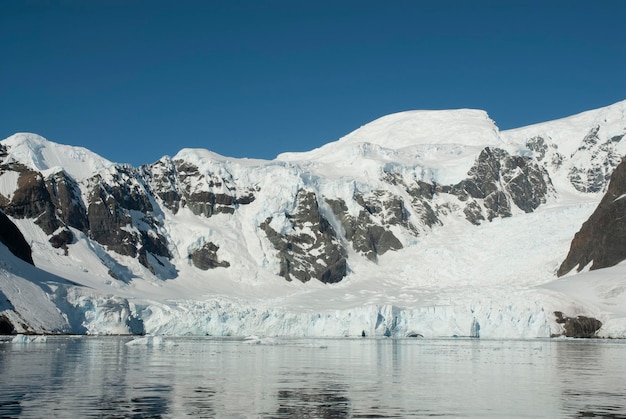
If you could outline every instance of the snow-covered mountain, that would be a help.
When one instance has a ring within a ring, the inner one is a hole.
[[[67,323],[63,326],[24,322],[24,329],[94,333],[142,333],[236,335],[394,335],[420,334],[426,336],[469,335],[478,322],[482,336],[501,337],[549,336],[566,330],[562,319],[583,314],[601,320],[600,336],[626,336],[626,313],[611,311],[605,299],[583,299],[564,285],[578,278],[573,274],[557,280],[557,270],[567,255],[572,238],[603,197],[611,175],[626,153],[626,101],[560,120],[502,132],[485,112],[476,110],[412,111],[385,116],[360,128],[337,141],[306,153],[284,153],[272,161],[228,158],[202,149],[182,149],[178,154],[138,168],[113,163],[85,149],[53,143],[35,134],[16,134],[0,142],[0,208],[27,238],[37,270],[72,282],[46,281],[61,284],[44,290]],[[626,300],[624,281],[612,274],[610,299]],[[15,272],[11,265],[4,268],[6,275],[34,284],[41,281]],[[15,308],[19,294],[6,294],[6,282],[0,282],[0,289]]]

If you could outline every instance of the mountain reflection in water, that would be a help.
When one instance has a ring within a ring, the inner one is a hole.
[[[166,338],[133,345],[131,337],[48,337],[46,342],[12,343],[6,339],[0,342],[0,417],[251,417],[274,418],[312,417],[319,418],[366,417],[597,417],[626,418],[626,383],[619,367],[626,362],[626,342],[617,341],[547,340],[494,341],[475,339],[281,339],[256,340],[201,338]]]

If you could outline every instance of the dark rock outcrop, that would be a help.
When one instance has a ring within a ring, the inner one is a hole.
[[[579,271],[591,263],[591,270],[613,266],[626,259],[626,160],[625,158],[613,172],[607,192],[594,212],[575,235],[572,241],[568,255],[559,268],[557,273],[558,277],[564,275],[575,268]]]
[[[119,254],[135,258],[153,273],[157,273],[154,263],[162,265],[158,258],[171,259],[166,238],[159,232],[160,222],[153,214],[154,208],[150,198],[150,193],[141,181],[127,173],[129,177],[118,184],[119,179],[114,179],[114,183],[105,182],[97,176],[92,181],[92,192],[88,199],[87,215],[89,227],[89,236],[98,243],[105,246]],[[154,258],[147,257],[150,253]]]
[[[556,322],[563,325],[564,329],[563,336],[577,338],[593,338],[597,337],[597,331],[602,327],[602,323],[598,319],[583,316],[571,317],[565,316],[562,312],[556,311],[554,313],[556,317]]]
[[[411,198],[409,204],[418,219],[414,220],[407,219],[406,211],[404,208],[404,202],[397,196],[394,200],[398,203],[397,208],[402,210],[404,215],[398,218],[403,226],[407,228],[417,236],[418,230],[417,226],[431,227],[435,225],[440,225],[441,223],[436,212],[431,205],[434,198],[437,192],[437,185],[423,181],[407,182],[397,173],[385,173],[383,180],[392,186],[400,186]]]
[[[72,232],[68,228],[63,228],[56,232],[50,237],[49,241],[51,245],[55,248],[60,248],[64,249],[67,254],[67,245],[71,244],[74,240],[74,236]]]
[[[401,243],[392,232],[374,221],[374,215],[381,215],[384,209],[382,206],[377,205],[376,200],[371,199],[371,195],[367,201],[364,197],[357,195],[356,200],[363,208],[356,217],[349,214],[348,209],[344,201],[340,199],[327,199],[326,201],[343,228],[345,238],[352,243],[354,250],[365,256],[372,261],[376,261],[378,256],[383,254],[390,250],[397,250],[403,247]],[[391,212],[391,220],[397,222],[401,222],[405,215],[398,215],[404,212],[403,208],[399,208],[397,212]],[[382,218],[386,218],[383,214]]]
[[[6,213],[16,218],[31,218],[46,233],[53,236],[50,240],[54,247],[63,247],[73,241],[73,234],[66,226],[71,226],[83,231],[88,230],[88,222],[86,212],[78,186],[74,180],[64,172],[60,171],[47,178],[40,173],[29,169],[18,163],[12,163],[8,165],[2,165],[1,171],[11,170],[18,173],[17,189],[10,199],[3,197],[0,201],[0,205]]]
[[[201,247],[191,252],[189,256],[194,266],[202,270],[215,269],[213,268],[223,267],[227,268],[231,264],[227,261],[220,261],[217,254],[219,247],[212,242],[208,242]]]
[[[574,159],[578,154],[582,154],[589,163],[583,168],[573,166],[570,170],[568,176],[571,183],[579,192],[600,192],[604,190],[608,182],[615,167],[619,164],[621,157],[616,150],[616,143],[620,141],[623,136],[616,136],[603,141],[599,137],[600,126],[599,125],[592,128],[583,139],[582,143],[570,158]]]
[[[321,214],[315,193],[309,191],[299,190],[296,199],[297,203],[294,213],[285,215],[293,230],[289,233],[281,233],[274,230],[271,226],[271,217],[264,221],[260,227],[266,234],[269,240],[277,251],[280,262],[280,268],[279,275],[290,281],[294,278],[304,282],[315,279],[325,283],[335,283],[341,281],[347,272],[347,262],[345,252],[334,230],[326,218]]]
[[[52,234],[61,224],[55,212],[55,208],[43,177],[40,173],[24,168],[19,170],[18,185],[17,189],[8,204],[3,209],[5,213],[19,219],[24,218],[30,218],[34,219],[36,224],[40,226],[45,233]]]
[[[3,163],[0,167],[0,172],[13,171],[18,173],[17,188],[11,197],[0,197],[0,207],[9,215],[16,218],[31,218],[49,237],[49,242],[53,247],[68,250],[67,246],[76,240],[70,227],[83,232],[96,242],[119,254],[126,256],[137,257],[138,261],[154,273],[154,263],[159,263],[158,258],[171,258],[165,239],[159,230],[159,222],[154,215],[155,210],[151,193],[135,169],[126,165],[118,165],[105,177],[99,174],[83,181],[83,186],[89,192],[85,203],[79,186],[75,179],[62,170],[45,177],[40,173],[15,162]],[[147,254],[152,254],[156,258],[150,258]]]
[[[559,153],[557,145],[552,143],[540,136],[530,138],[526,142],[526,147],[533,152],[536,159],[545,166],[550,166],[553,168],[557,169],[562,165],[565,158],[561,153]]]
[[[0,315],[0,335],[9,335],[15,333],[15,328],[9,319],[4,315]]]
[[[73,227],[81,231],[86,232],[89,227],[88,219],[86,209],[82,199],[79,187],[75,180],[69,176],[66,172],[60,171],[47,178],[45,183],[51,202],[55,209],[56,214],[62,224]]]
[[[93,190],[89,200],[87,211],[90,232],[88,233],[92,239],[101,244],[122,255],[136,257],[138,241],[136,235],[124,228],[132,224],[132,218],[129,213],[125,210],[115,198],[107,192],[107,188],[97,185]]]
[[[535,160],[529,157],[513,156],[501,149],[488,147],[483,149],[473,166],[468,173],[468,177],[455,185],[441,187],[442,192],[449,193],[457,196],[460,201],[467,203],[464,210],[466,218],[475,225],[486,219],[490,221],[497,217],[508,217],[512,215],[513,204],[526,213],[534,211],[538,206],[546,202],[548,195],[554,191],[548,172]]]
[[[7,216],[4,212],[0,211],[0,240],[15,256],[32,265],[33,263],[31,248],[18,228]]]
[[[442,224],[438,217],[437,212],[433,208],[430,201],[432,201],[436,191],[436,185],[421,181],[417,181],[414,185],[408,186],[405,189],[407,193],[412,197],[411,206],[415,212],[419,217],[421,223],[427,227],[431,227]]]
[[[201,173],[198,167],[183,160],[172,161],[171,159],[165,158],[149,167],[143,167],[144,173],[149,180],[155,193],[161,200],[166,208],[176,213],[182,208],[187,207],[196,215],[201,215],[207,217],[222,213],[231,215],[241,205],[247,205],[255,200],[254,189],[250,188],[243,191],[239,191],[227,174],[220,175],[213,173]]]

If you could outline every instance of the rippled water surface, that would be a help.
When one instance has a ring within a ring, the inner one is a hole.
[[[273,418],[311,417],[526,417],[530,418],[587,417],[626,418],[626,342],[557,340],[489,341],[473,339],[428,340],[422,339],[266,339],[247,341],[236,339],[190,338],[170,338],[136,341],[128,337],[48,337],[46,342],[16,343],[0,340],[0,417],[250,417]]]

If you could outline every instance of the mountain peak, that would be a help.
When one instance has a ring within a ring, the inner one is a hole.
[[[337,143],[350,144],[367,142],[389,148],[396,149],[419,145],[446,144],[475,145],[479,146],[496,144],[500,142],[498,134],[498,128],[485,111],[470,109],[460,109],[456,110],[420,110],[400,112],[381,117],[365,125],[340,139]]]
[[[454,183],[463,178],[474,162],[476,151],[486,147],[503,147],[504,143],[500,137],[498,128],[485,111],[470,109],[458,109],[456,110],[415,110],[386,115],[359,128],[338,140],[308,152],[280,154],[277,159],[283,161],[331,165],[332,171],[341,167],[342,173],[357,177],[365,174],[385,171],[391,165],[401,164],[410,167],[421,166],[428,179],[443,183]],[[329,167],[324,167],[324,173],[328,174]]]
[[[299,153],[284,153],[279,155],[277,159],[290,161],[299,160],[315,160],[322,161],[342,155],[355,155],[354,148],[374,148],[392,151],[411,152],[418,149],[422,150],[440,146],[476,147],[495,146],[502,144],[498,128],[485,111],[470,109],[459,109],[455,110],[415,110],[396,113],[384,116],[364,125],[336,141],[309,152]]]
[[[64,145],[49,141],[43,137],[33,133],[16,133],[0,142],[3,146],[7,147],[7,154],[6,161],[13,161],[18,162],[34,170],[42,172],[54,172],[63,170],[76,179],[81,179],[92,176],[96,172],[102,171],[114,165],[112,162],[83,147]]]

